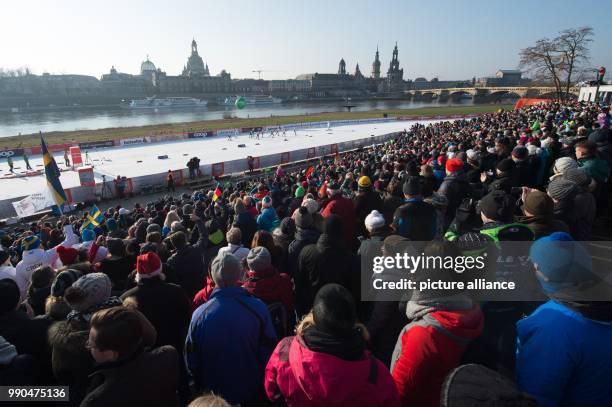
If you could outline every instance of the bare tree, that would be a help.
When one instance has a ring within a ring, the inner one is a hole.
[[[520,66],[533,73],[537,79],[552,82],[555,87],[558,100],[566,99],[576,76],[580,77],[584,65],[589,59],[589,52],[588,45],[592,41],[593,31],[592,27],[582,27],[577,29],[568,29],[560,32],[556,38],[552,39],[545,38],[537,41],[536,45],[520,50]]]
[[[555,39],[560,53],[563,55],[565,66],[566,81],[565,88],[565,93],[568,94],[571,86],[573,84],[572,79],[575,72],[580,73],[585,64],[589,61],[589,51],[588,44],[592,42],[593,30],[591,27],[583,27],[576,29],[568,29],[561,32],[559,36]]]
[[[534,74],[535,79],[543,81],[551,81],[554,85],[558,100],[562,98],[562,78],[564,66],[563,60],[560,56],[555,41],[547,38],[537,40],[536,45],[520,50],[520,66],[526,69]]]

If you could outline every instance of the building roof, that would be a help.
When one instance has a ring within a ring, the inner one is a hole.
[[[500,72],[504,74],[522,74],[522,71],[518,70],[507,70],[501,69],[497,71]]]

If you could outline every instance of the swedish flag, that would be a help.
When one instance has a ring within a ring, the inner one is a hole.
[[[93,229],[101,224],[105,219],[104,215],[96,205],[93,205],[88,214],[86,219],[81,228],[81,231],[88,229]]]
[[[55,203],[59,206],[63,205],[67,200],[64,190],[59,179],[60,175],[60,171],[58,165],[57,165],[53,156],[49,151],[41,132],[41,144],[46,181],[51,192]]]

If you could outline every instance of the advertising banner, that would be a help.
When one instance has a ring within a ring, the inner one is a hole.
[[[25,149],[21,148],[16,148],[18,149],[13,149],[1,150],[0,153],[0,158],[6,158],[11,157],[22,156]]]
[[[111,140],[107,140],[105,141],[96,141],[79,143],[79,147],[84,150],[95,148],[102,148],[113,147],[115,143]]]
[[[93,169],[93,167],[84,167],[78,169],[78,173],[81,187],[82,186],[95,186],[95,179]]]
[[[146,138],[142,137],[138,137],[140,138],[136,138],[122,139],[120,141],[120,145],[122,146],[126,146],[142,144],[147,142]]]

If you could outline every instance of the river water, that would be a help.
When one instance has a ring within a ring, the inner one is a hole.
[[[0,137],[4,137],[42,132],[88,130],[107,128],[141,126],[168,123],[177,123],[216,119],[221,119],[229,115],[242,118],[255,117],[268,117],[272,115],[296,115],[346,111],[344,101],[327,102],[285,102],[281,104],[269,105],[248,105],[240,111],[234,107],[212,106],[206,108],[189,110],[161,109],[157,111],[151,110],[132,110],[117,108],[46,112],[14,113],[0,114]],[[381,100],[351,101],[353,111],[364,111],[378,109],[405,109],[436,106],[469,105],[474,104],[470,98],[441,104],[434,102],[416,102],[405,100]]]

